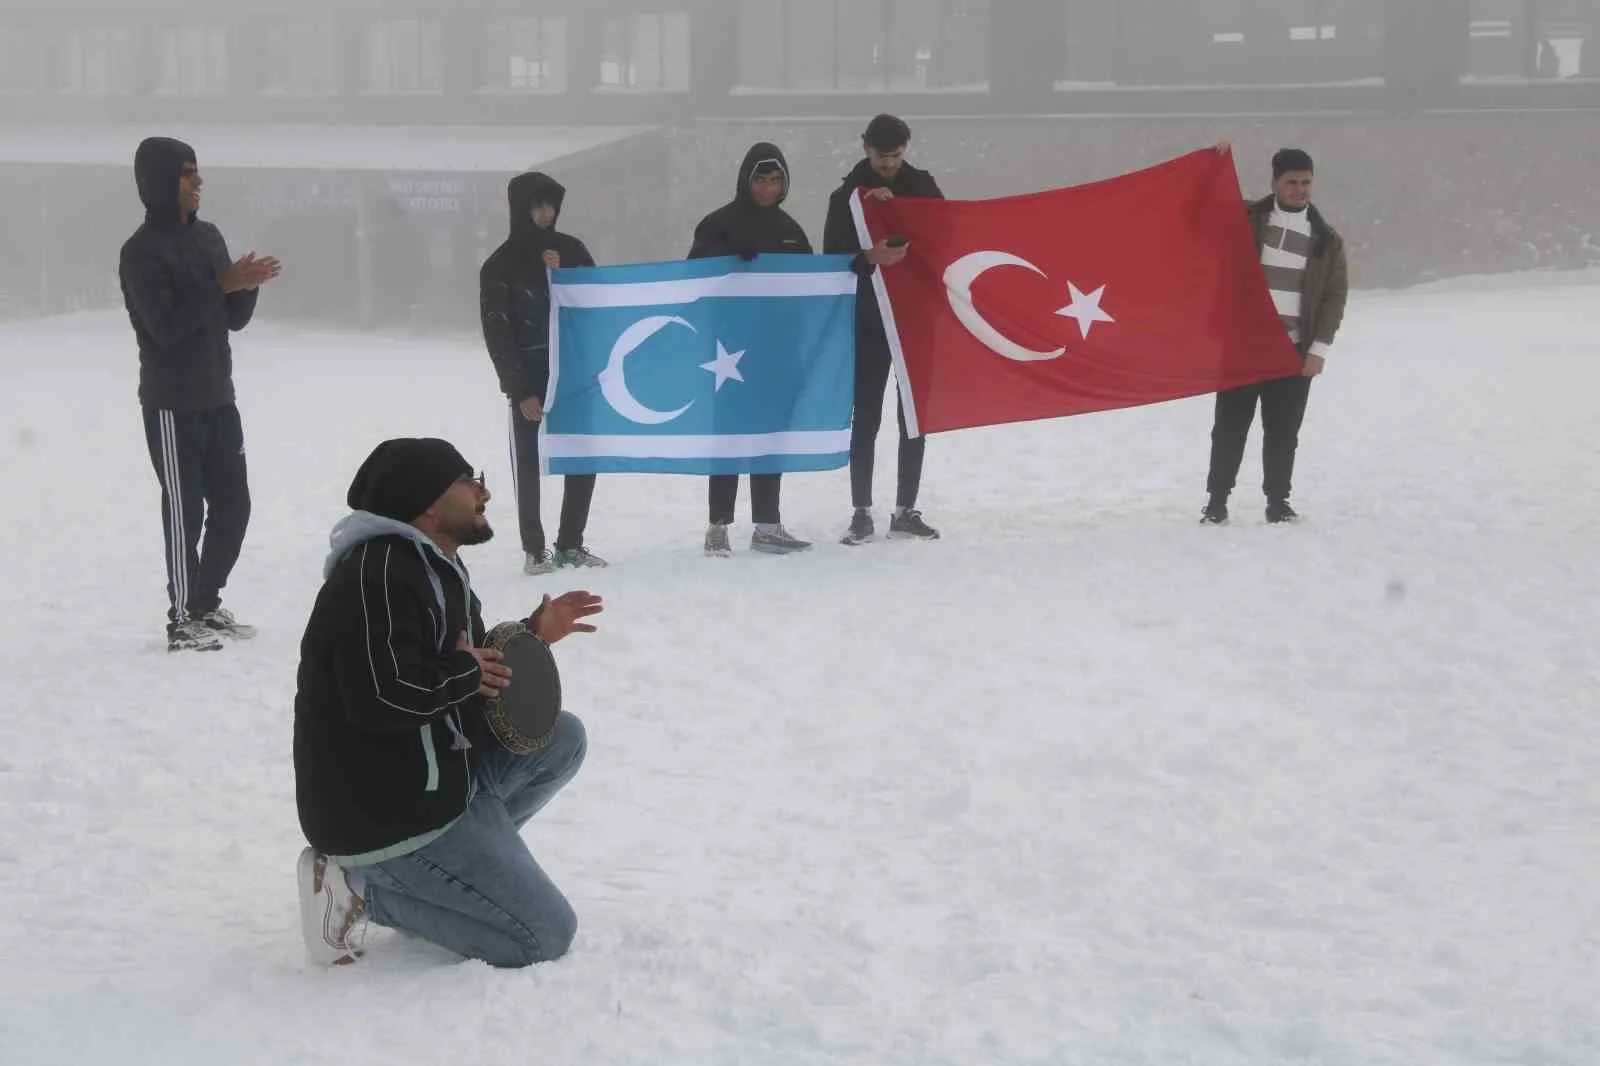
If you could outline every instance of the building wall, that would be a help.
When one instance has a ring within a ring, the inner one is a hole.
[[[67,3],[0,12],[0,110],[14,120],[73,120],[414,123],[683,122],[694,118],[784,114],[802,117],[882,109],[922,115],[1384,108],[1403,106],[1600,106],[1600,83],[1574,77],[1595,70],[1600,0],[1195,0],[1063,0],[1055,5],[994,0],[616,0],[603,6],[576,0],[469,0],[453,6],[409,0],[328,6],[291,0],[245,14],[225,5],[150,1],[118,8]],[[1562,76],[1536,79],[1538,41],[1558,41]]]

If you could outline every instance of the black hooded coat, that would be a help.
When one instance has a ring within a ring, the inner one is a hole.
[[[140,144],[134,160],[138,191],[146,210],[146,220],[122,246],[118,272],[126,308],[138,342],[140,362],[138,397],[144,408],[191,411],[222,407],[235,403],[230,332],[243,329],[253,316],[259,294],[253,289],[224,295],[217,280],[231,265],[230,253],[218,228],[197,216],[183,217],[179,205],[179,182],[183,166],[196,160],[192,147],[171,138],[149,138]]]
[[[480,317],[484,337],[502,392],[514,402],[545,395],[549,377],[549,297],[548,274],[542,258],[545,250],[557,251],[563,267],[595,266],[594,258],[581,240],[556,229],[566,190],[559,182],[541,172],[518,175],[508,185],[510,235],[488,258],[480,269]],[[556,208],[556,220],[549,229],[542,229],[531,220],[533,206],[543,203]]]

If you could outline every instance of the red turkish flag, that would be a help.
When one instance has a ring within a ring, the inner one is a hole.
[[[909,239],[904,262],[875,272],[875,286],[907,405],[908,431],[928,433],[1145,405],[1297,374],[1303,364],[1271,300],[1230,155],[1205,149],[1135,173],[1086,185],[983,201],[861,197],[853,201],[864,247],[892,233]]]

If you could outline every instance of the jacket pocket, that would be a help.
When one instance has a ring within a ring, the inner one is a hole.
[[[421,727],[420,733],[427,773],[424,791],[429,792],[437,791],[439,786],[439,767],[431,724]]]

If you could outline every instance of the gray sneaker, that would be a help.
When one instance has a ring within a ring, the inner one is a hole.
[[[732,553],[727,525],[711,524],[707,530],[704,542],[704,553],[710,557],[730,557]]]
[[[523,568],[524,575],[543,575],[553,573],[555,565],[550,552],[546,550],[535,553],[531,552],[526,553]]]
[[[559,549],[555,552],[553,561],[556,568],[604,568],[609,565],[607,561],[592,552],[588,549],[582,546],[572,549]]]
[[[253,639],[257,633],[256,627],[238,621],[228,609],[220,606],[200,617],[199,621],[217,635],[238,640]]]
[[[787,554],[811,550],[812,543],[796,538],[780,525],[770,528],[759,528],[752,534],[751,547],[753,551],[771,554]]]

